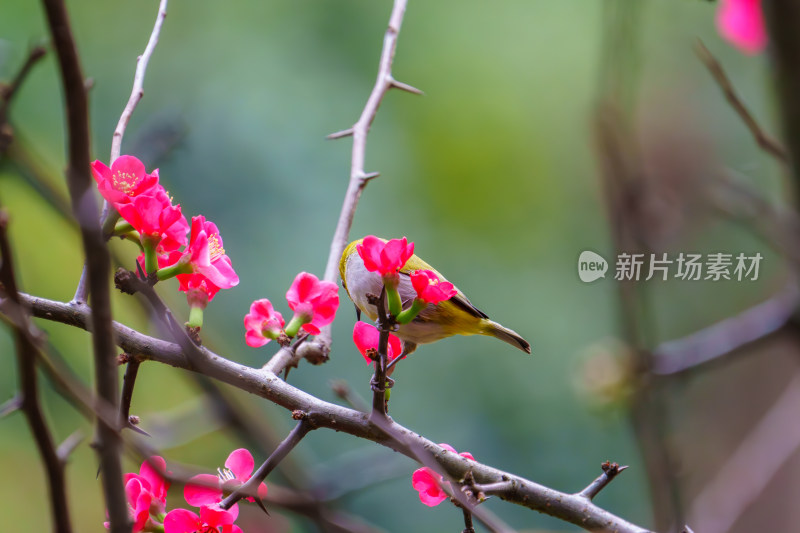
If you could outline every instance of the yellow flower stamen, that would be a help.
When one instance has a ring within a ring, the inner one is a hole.
[[[129,196],[133,196],[134,190],[139,180],[138,180],[137,176],[126,172],[117,171],[113,174],[112,179],[113,185],[115,189]]]
[[[209,250],[211,262],[213,262],[221,258],[225,254],[225,250],[221,245],[218,234],[212,234],[208,236],[209,246]]]

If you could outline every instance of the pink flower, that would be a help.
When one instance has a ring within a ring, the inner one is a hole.
[[[192,272],[201,274],[220,289],[227,289],[236,286],[239,282],[238,276],[233,269],[230,258],[225,254],[222,239],[215,224],[207,220],[203,215],[192,217],[191,234],[189,245],[184,251],[180,261],[188,263],[192,267]]]
[[[221,289],[215,285],[207,278],[201,274],[180,274],[176,276],[179,282],[179,291],[186,292],[191,305],[191,301],[198,301],[203,300],[207,305]]]
[[[199,507],[213,505],[219,503],[223,498],[223,493],[219,477],[209,474],[199,474],[192,477],[188,483],[184,486],[184,499],[192,506]]]
[[[242,448],[232,451],[225,463],[225,470],[220,471],[224,479],[224,485],[227,490],[235,490],[250,479],[255,465],[252,454],[246,449]],[[259,498],[263,500],[266,496],[268,490],[266,485],[263,482],[259,485],[257,493]],[[246,499],[251,502],[255,501],[253,497],[248,496]]]
[[[440,280],[437,274],[430,270],[415,270],[410,276],[413,288],[417,292],[418,298],[428,303],[436,304],[449,299],[456,295],[457,291],[452,283]]]
[[[123,218],[137,231],[144,236],[161,239],[165,237],[171,250],[175,242],[179,246],[186,243],[186,234],[184,230],[188,225],[181,212],[180,205],[174,206],[164,190],[160,188],[153,188],[149,193],[136,196],[126,203],[114,203],[115,207]]]
[[[245,339],[248,346],[255,347],[259,347],[278,337],[285,323],[281,314],[273,309],[271,302],[267,299],[260,299],[255,301],[251,304],[250,311],[244,318],[244,324],[246,331]]]
[[[378,350],[380,331],[373,325],[363,322],[356,322],[353,331],[353,339],[359,351],[366,360],[368,364],[374,362],[368,354],[367,351],[371,349]],[[401,355],[402,351],[402,345],[400,339],[396,336],[390,333],[387,349],[388,360],[391,361]]]
[[[330,324],[334,320],[339,304],[338,287],[334,282],[322,281],[312,274],[301,271],[296,277],[286,295],[289,306],[296,316],[304,317],[307,321],[301,327],[315,336],[320,333],[320,327]]]
[[[159,515],[165,511],[167,493],[170,483],[163,478],[160,472],[166,472],[166,464],[163,458],[158,456],[152,456],[141,465],[139,474],[131,473],[126,473],[124,477],[126,497],[128,504],[129,514],[133,522],[133,533],[138,533],[152,526],[152,522],[148,523],[152,514]],[[107,529],[109,524],[105,523]]]
[[[180,508],[170,511],[166,516],[164,522],[164,533],[242,533],[241,529],[233,523],[238,516],[238,506],[234,505],[227,511],[216,505],[200,506],[200,516],[190,511]]]
[[[428,468],[426,467],[415,470],[412,476],[412,485],[414,489],[418,491],[421,502],[425,505],[432,507],[437,505],[449,497],[442,487],[442,483],[450,483],[443,481],[443,476]],[[456,450],[451,446],[443,442],[438,445],[455,454]],[[460,456],[473,460],[475,458],[468,452],[461,452]]]
[[[166,503],[167,493],[171,483],[163,477],[161,472],[167,472],[165,460],[159,456],[152,456],[142,463],[138,476],[139,479],[145,482],[145,486],[152,495],[155,501],[152,504],[158,504],[157,513],[163,513],[166,507]],[[125,480],[126,482],[137,474],[125,474]]]
[[[414,243],[407,243],[407,238],[397,239],[393,239],[386,242],[377,237],[371,235],[364,238],[362,242],[357,245],[357,252],[361,257],[368,271],[373,272],[378,272],[382,277],[395,275],[399,271],[413,254],[414,248]]]
[[[747,54],[755,54],[763,50],[767,43],[767,38],[760,0],[720,0],[716,20],[718,30],[723,37]]]
[[[133,197],[147,193],[158,184],[158,169],[151,174],[147,174],[143,163],[136,156],[122,155],[115,160],[110,168],[98,160],[94,161],[91,165],[92,174],[97,182],[99,191],[105,200],[113,204],[130,202]]]

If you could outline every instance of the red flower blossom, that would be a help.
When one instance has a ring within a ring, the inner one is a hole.
[[[232,451],[225,463],[225,469],[221,471],[221,478],[226,489],[231,491],[235,490],[250,479],[255,465],[252,454],[246,449],[242,448]],[[266,485],[263,482],[259,485],[257,493],[259,498],[263,500],[266,496],[268,490]],[[251,502],[255,501],[253,497],[248,496],[246,499]]]
[[[188,224],[182,214],[180,205],[174,206],[164,190],[160,188],[154,188],[150,193],[136,196],[126,203],[119,203],[113,204],[124,219],[137,231],[144,237],[157,238],[160,242],[162,238],[168,239],[166,245],[169,250],[175,249],[180,246],[186,244],[186,229]]]
[[[98,160],[94,161],[91,165],[92,174],[97,182],[99,191],[105,200],[113,204],[130,202],[133,197],[150,192],[154,187],[158,186],[158,170],[154,170],[152,174],[147,174],[143,163],[136,156],[122,155],[115,160],[110,168]]]
[[[764,50],[768,40],[762,13],[761,0],[720,0],[716,18],[718,30],[723,37],[747,54],[754,54]]]
[[[203,215],[192,217],[191,234],[189,244],[183,252],[183,257],[179,260],[191,265],[192,272],[201,274],[220,289],[227,289],[236,286],[240,280],[233,269],[230,258],[226,255],[223,246],[223,241],[215,224],[207,220]]]
[[[176,276],[179,283],[179,291],[186,292],[191,305],[191,301],[195,301],[202,299],[207,303],[213,300],[214,296],[219,292],[220,288],[215,285],[207,278],[201,274],[180,274]]]
[[[164,479],[160,472],[166,470],[166,464],[163,458],[158,456],[154,456],[142,463],[139,474],[127,473],[124,477],[126,497],[127,498],[129,514],[133,522],[133,533],[149,530],[152,525],[151,514],[159,515],[165,511],[167,492],[170,483]],[[109,529],[109,523],[105,522],[105,527]]]
[[[449,299],[456,295],[457,291],[452,283],[440,280],[437,274],[430,270],[415,270],[410,276],[413,288],[417,292],[418,298],[428,303],[436,304]]]
[[[377,237],[371,235],[364,238],[362,242],[356,246],[357,252],[361,257],[368,271],[378,273],[383,277],[396,275],[399,271],[413,254],[414,248],[414,243],[408,243],[406,238],[398,239],[393,239],[386,242]]]
[[[412,487],[419,492],[419,496],[422,503],[430,507],[436,506],[449,497],[442,487],[442,483],[450,483],[443,481],[443,476],[428,468],[425,467],[415,470],[412,476]],[[443,442],[438,445],[456,454],[456,450],[451,446]],[[460,456],[473,460],[475,458],[468,452],[461,452]]]
[[[379,343],[380,331],[373,325],[363,322],[356,322],[353,331],[353,340],[362,355],[369,364],[374,362],[367,352],[370,349],[378,350]],[[390,333],[387,348],[387,353],[388,359],[390,362],[402,354],[402,344],[400,339],[396,336]]]
[[[322,281],[312,274],[301,271],[297,276],[286,294],[287,301],[291,310],[295,312],[295,317],[300,317],[303,322],[302,328],[312,334],[316,335],[320,333],[320,327],[330,324],[334,320],[339,304],[338,287],[334,282]]]
[[[248,346],[255,347],[259,347],[278,337],[285,323],[281,314],[273,309],[271,302],[267,299],[262,299],[254,301],[251,305],[250,311],[244,318],[244,324],[246,331],[245,339]]]
[[[175,509],[167,514],[164,521],[164,533],[242,533],[241,529],[233,523],[238,516],[238,506],[234,505],[227,511],[217,505],[201,506],[199,516],[191,511],[181,508]]]

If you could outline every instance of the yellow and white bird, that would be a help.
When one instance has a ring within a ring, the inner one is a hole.
[[[408,324],[399,325],[395,334],[404,342],[404,355],[413,352],[418,344],[426,344],[454,335],[473,335],[477,334],[495,337],[527,353],[531,353],[530,344],[517,333],[489,319],[487,315],[475,307],[457,287],[457,294],[450,299],[435,305],[430,303]],[[379,295],[384,287],[380,274],[368,271],[356,247],[365,239],[360,239],[350,243],[345,249],[341,258],[339,268],[344,287],[356,307],[373,321],[377,320],[378,314],[376,306],[368,302],[368,294]],[[416,270],[430,270],[436,273],[442,281],[446,281],[445,277],[416,255],[412,255],[400,271],[400,281],[398,289],[404,309],[410,307],[416,296],[416,292],[411,284],[410,273]]]

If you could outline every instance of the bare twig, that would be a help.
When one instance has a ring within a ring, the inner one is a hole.
[[[652,354],[653,359],[652,370],[655,374],[668,375],[677,374],[697,367],[731,353],[746,345],[764,338],[782,328],[792,317],[800,301],[800,294],[794,281],[771,298],[742,312],[696,332],[681,338],[665,342],[657,347]]]
[[[370,180],[378,176],[377,173],[367,173],[364,169],[367,137],[369,130],[384,96],[392,88],[399,88],[420,94],[421,92],[395,80],[392,75],[392,66],[398,37],[408,0],[395,0],[383,44],[376,81],[359,118],[352,128],[333,134],[329,138],[353,137],[350,178],[339,219],[332,241],[324,276],[324,280],[335,282],[338,275],[338,264],[348,240],[350,230],[357,205],[363,189]],[[330,350],[331,336],[331,326],[325,326],[318,338],[321,342],[321,349],[326,352]]]
[[[300,410],[307,414],[310,423],[319,428],[328,428],[381,444],[416,459],[416,455],[409,448],[408,442],[429,451],[436,462],[451,479],[463,479],[469,470],[478,483],[489,484],[508,480],[506,490],[496,495],[509,502],[542,512],[588,529],[614,529],[622,533],[648,531],[616,516],[575,495],[557,491],[520,477],[477,462],[471,461],[451,453],[429,440],[387,418],[381,428],[370,420],[367,414],[326,402],[288,384],[272,373],[238,364],[210,351],[204,347],[194,347],[205,359],[203,373],[218,380],[266,399],[289,410]],[[119,346],[127,353],[142,360],[151,360],[188,370],[199,371],[184,351],[183,346],[148,336],[115,322],[113,326]],[[85,329],[90,322],[91,310],[86,306],[77,306],[22,294],[22,301],[30,306],[35,316]]]
[[[67,179],[73,212],[80,226],[87,269],[87,283],[92,296],[93,310],[91,316],[96,388],[98,397],[114,406],[117,402],[118,380],[114,351],[109,288],[110,259],[99,222],[99,215],[91,185],[90,168],[90,145],[87,98],[83,75],[64,0],[43,0],[53,44],[57,54],[65,97],[67,121],[68,155]],[[124,533],[130,529],[127,505],[123,484],[118,433],[103,424],[97,423],[97,440],[103,488],[109,515],[111,533]]]
[[[41,338],[30,322],[27,310],[18,293],[13,266],[13,259],[7,233],[8,214],[0,209],[0,255],[2,262],[0,269],[0,283],[5,296],[0,309],[11,320],[14,330],[18,363],[20,398],[19,407],[27,419],[46,470],[54,531],[58,533],[70,533],[72,529],[67,498],[64,462],[60,459],[53,436],[46,422],[39,398],[36,364],[37,343],[41,343]]]
[[[770,41],[770,62],[777,91],[778,115],[782,122],[782,137],[790,164],[790,169],[793,180],[794,208],[800,207],[800,102],[797,97],[800,92],[800,36],[796,30],[800,21],[800,5],[795,2],[781,2],[774,0],[762,1],[764,16]]]
[[[274,451],[260,467],[255,471],[250,479],[221,502],[220,506],[225,509],[228,509],[239,500],[249,494],[253,494],[257,496],[259,486],[269,474],[294,448],[311,430],[315,429],[303,412],[297,412],[300,420],[296,426],[284,440],[278,445]]]
[[[800,399],[800,375],[796,375],[764,416],[743,440],[721,468],[696,497],[691,507],[689,522],[701,533],[722,533],[731,530],[736,522],[763,491],[787,461],[795,455],[800,447],[800,425],[795,423]]]
[[[468,510],[462,508],[464,520],[465,527],[462,531],[462,533],[475,533],[475,530],[473,526],[472,513]]]
[[[607,461],[601,465],[603,473],[599,476],[589,485],[577,494],[590,500],[591,500],[604,488],[619,474],[628,468],[628,466],[621,466],[616,463],[611,463]]]
[[[147,67],[150,59],[157,44],[163,22],[167,14],[166,11],[168,0],[160,0],[157,16],[154,26],[144,52],[137,59],[137,66],[135,70],[133,85],[131,93],[127,103],[124,108],[113,134],[109,166],[121,155],[121,145],[126,128],[135,109],[144,94],[143,85]],[[72,301],[85,302],[88,295],[89,288],[86,282],[87,270],[85,266]],[[108,202],[104,200],[101,216],[103,228],[113,224],[118,218],[118,214],[110,209]]]
[[[740,117],[754,138],[758,146],[784,164],[788,164],[788,156],[784,147],[775,139],[764,131],[749,111],[736,92],[730,80],[721,65],[700,39],[696,39],[695,52],[697,56],[703,63],[719,86],[729,104]]]
[[[374,363],[375,369],[371,384],[373,395],[371,418],[378,417],[386,418],[387,414],[387,405],[386,390],[389,385],[387,384],[388,378],[386,373],[389,333],[391,326],[390,318],[386,309],[387,290],[384,288],[381,293],[376,306],[378,313],[379,330],[378,357]]]
[[[84,439],[84,435],[82,431],[76,430],[65,439],[57,448],[57,455],[62,463],[66,463],[69,457],[75,449]]]
[[[35,63],[45,55],[46,49],[42,46],[36,46],[30,50],[27,58],[13,80],[9,83],[4,85],[0,83],[0,156],[4,155],[7,149],[12,142],[14,137],[14,132],[12,127],[8,123],[8,109],[13,98],[19,88],[28,75]]]
[[[8,106],[19,88],[28,75],[35,63],[42,59],[46,53],[46,48],[43,46],[35,46],[29,51],[28,56],[20,69],[12,81],[4,86],[0,92],[0,122],[6,122]]]
[[[162,25],[167,13],[167,8],[168,0],[161,0],[159,6],[156,20],[152,31],[144,52],[137,59],[137,66],[135,72],[132,90],[127,103],[121,115],[113,134],[110,158],[110,163],[112,163],[121,155],[121,143],[128,123],[136,107],[144,94],[143,85],[147,67],[158,41]]]
[[[0,406],[0,419],[1,419],[21,409],[22,403],[22,398],[20,394],[16,394],[16,395],[5,402]]]

